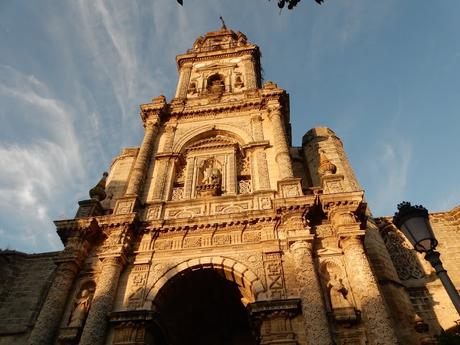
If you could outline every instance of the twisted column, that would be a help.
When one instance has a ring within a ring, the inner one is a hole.
[[[79,270],[79,266],[76,260],[58,263],[54,279],[33,329],[29,338],[29,345],[48,345],[53,343],[56,332],[61,320],[70,290],[74,282],[76,276]]]
[[[342,239],[341,243],[344,253],[344,259],[349,279],[353,292],[359,303],[368,338],[369,344],[374,345],[393,345],[398,343],[395,333],[383,299],[381,295],[369,264],[367,257],[364,252],[364,248],[360,237],[353,236]]]
[[[272,125],[274,141],[274,145],[276,154],[276,161],[278,164],[280,176],[281,179],[284,179],[293,177],[293,174],[289,149],[287,142],[286,134],[284,128],[282,119],[282,115],[279,107],[271,108],[269,114]]]
[[[91,307],[88,314],[79,344],[80,345],[102,345],[104,344],[107,327],[108,324],[107,319],[108,314],[112,309],[119,279],[123,266],[123,262],[121,257],[108,257],[103,259],[102,270],[98,279]]]
[[[296,241],[290,246],[290,250],[293,255],[295,268],[296,279],[299,287],[299,295],[302,301],[302,312],[309,345],[332,345],[332,340],[329,331],[329,327],[325,311],[325,307],[323,301],[323,296],[319,282],[314,268],[314,264],[312,256],[312,243],[305,241]]]
[[[142,189],[143,183],[150,159],[153,153],[154,139],[155,136],[158,132],[158,116],[155,120],[147,120],[144,137],[131,174],[126,193],[127,196],[135,196],[140,194]]]

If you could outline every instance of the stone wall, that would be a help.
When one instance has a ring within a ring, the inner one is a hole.
[[[53,259],[57,254],[56,252],[30,255],[14,251],[5,250],[0,252],[0,344],[25,344],[30,331],[35,321],[52,279],[55,266]]]

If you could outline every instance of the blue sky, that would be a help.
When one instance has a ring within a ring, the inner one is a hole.
[[[175,56],[191,47],[196,37],[220,27],[219,16],[223,15],[228,27],[246,33],[249,40],[261,46],[265,80],[272,80],[290,93],[294,145],[300,145],[302,135],[313,126],[331,127],[343,141],[350,160],[375,215],[391,215],[402,199],[423,204],[432,211],[446,210],[460,204],[460,185],[457,178],[460,167],[458,131],[460,127],[460,39],[458,19],[460,1],[406,1],[328,0],[322,7],[310,0],[303,0],[293,12],[285,10],[280,14],[275,1],[184,0],[184,8],[172,0],[129,1],[123,0],[28,1],[24,0],[2,0],[0,7],[0,247],[32,252],[56,250],[62,248],[51,220],[74,217],[78,200],[87,198],[88,191],[98,180],[122,147],[139,145],[143,134],[138,105],[162,93],[171,100],[177,80]]]

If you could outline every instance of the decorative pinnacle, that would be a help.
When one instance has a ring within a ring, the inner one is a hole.
[[[102,177],[95,187],[94,187],[89,191],[89,195],[91,199],[99,201],[103,201],[106,197],[105,186],[106,188],[106,181],[108,176],[108,172],[104,172]]]

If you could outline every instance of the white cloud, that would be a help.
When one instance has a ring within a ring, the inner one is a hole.
[[[413,149],[412,144],[400,138],[390,138],[386,137],[387,141],[381,143],[378,153],[372,161],[368,162],[370,169],[373,173],[372,180],[372,185],[376,186],[372,191],[372,211],[377,215],[382,215],[389,214],[404,197],[406,190],[410,168],[411,166]]]
[[[48,87],[34,76],[26,75],[7,66],[0,66],[2,78],[0,82],[0,101],[16,103],[21,109],[15,114],[4,114],[5,120],[11,123],[19,120],[22,129],[29,133],[27,140],[16,138],[0,142],[0,160],[1,164],[0,175],[0,211],[3,221],[2,227],[6,233],[0,240],[0,247],[7,246],[11,241],[25,250],[55,249],[59,247],[59,240],[55,234],[49,211],[50,207],[61,208],[62,192],[82,180],[85,176],[82,165],[83,158],[80,153],[80,144],[73,125],[74,111],[51,95]],[[47,139],[43,138],[42,131],[47,131]],[[43,235],[49,240],[43,244]],[[23,116],[19,119],[11,115]],[[20,243],[22,238],[25,243]]]

